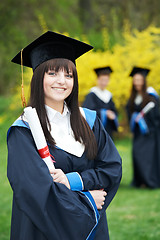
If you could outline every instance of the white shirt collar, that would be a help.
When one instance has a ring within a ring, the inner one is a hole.
[[[81,157],[85,149],[84,145],[81,143],[75,140],[74,136],[70,123],[70,112],[66,104],[64,104],[64,109],[62,114],[58,112],[46,105],[46,109],[49,121],[50,121],[51,127],[51,132],[50,132],[56,143],[56,146],[62,149],[67,152],[72,154],[78,157]]]
[[[142,103],[143,99],[142,95],[138,94],[137,94],[135,99],[134,102],[136,105],[140,105]]]
[[[66,115],[70,113],[70,112],[68,108],[66,103],[64,103],[64,107],[62,115],[61,113],[46,105],[45,106],[47,113],[48,118],[50,122],[54,122],[54,119],[58,118],[62,118],[66,116]]]

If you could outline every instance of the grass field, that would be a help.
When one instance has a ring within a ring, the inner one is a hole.
[[[137,189],[130,187],[130,184],[132,176],[131,148],[131,139],[123,139],[115,142],[118,150],[122,158],[123,168],[123,174],[121,184],[116,196],[107,211],[108,221],[110,236],[111,240],[159,240],[160,238],[160,190],[141,189]]]
[[[160,240],[160,190],[138,189],[134,189],[129,186],[131,181],[132,175],[131,148],[131,138],[124,138],[126,139],[116,140],[115,143],[122,158],[123,162],[123,175],[120,187],[118,191],[116,196],[110,205],[107,211],[108,221],[110,236],[110,240]],[[6,175],[7,156],[6,141],[6,131],[9,125],[12,121],[12,116],[2,125],[4,126],[0,125],[0,193],[0,240],[9,240],[10,224],[11,211],[12,199],[12,192],[8,183]],[[4,102],[0,98],[0,113],[2,113]],[[6,104],[7,107],[7,101]]]

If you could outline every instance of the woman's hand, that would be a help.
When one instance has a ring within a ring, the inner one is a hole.
[[[90,191],[89,191],[93,198],[97,207],[97,209],[101,210],[103,205],[104,205],[105,198],[107,194],[104,190],[92,190]]]
[[[56,182],[64,184],[66,187],[70,189],[70,185],[68,179],[64,173],[61,169],[53,169],[55,170],[50,170],[50,173],[54,175],[51,176],[53,177],[53,181]]]

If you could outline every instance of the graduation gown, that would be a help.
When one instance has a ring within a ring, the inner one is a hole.
[[[8,167],[7,171],[9,181],[13,190],[13,202],[11,228],[11,240],[58,240],[62,239],[69,240],[83,240],[88,239],[101,240],[105,240],[109,239],[106,216],[105,210],[112,200],[118,188],[121,178],[121,159],[112,141],[106,132],[97,116],[92,111],[86,110],[86,118],[95,135],[98,146],[98,153],[95,160],[88,160],[85,151],[81,157],[75,156],[57,147],[53,150],[49,145],[50,153],[55,157],[55,168],[61,168],[68,177],[72,189],[68,189],[64,184],[54,182],[45,163],[40,157],[36,148],[30,129],[20,120],[15,122],[8,132]],[[93,199],[87,190],[100,189],[104,188],[108,193],[102,210],[98,212]]]
[[[145,185],[150,188],[156,188],[160,187],[160,152],[159,148],[160,144],[160,127],[159,104],[159,98],[154,96],[150,95],[151,101],[155,101],[155,107],[142,118],[143,122],[139,124],[134,122],[134,115],[140,112],[142,109],[141,103],[140,105],[134,104],[134,113],[131,113],[129,107],[130,99],[128,102],[126,108],[130,125],[133,131],[133,143],[132,148],[133,170],[133,180],[132,185],[138,187]],[[134,128],[132,127],[134,123]]]
[[[118,127],[117,112],[115,105],[112,98],[112,94],[107,90],[104,90],[108,96],[107,95],[106,100],[102,100],[101,95],[98,88],[94,86],[93,90],[93,92],[91,88],[91,91],[86,97],[83,104],[83,107],[96,111],[104,126],[106,130],[112,138],[113,131],[117,131]],[[106,110],[111,110],[115,113],[116,117],[116,119],[115,120],[111,120],[107,118],[106,114]],[[98,95],[97,93],[97,88],[98,90]],[[95,89],[96,91],[94,91]]]

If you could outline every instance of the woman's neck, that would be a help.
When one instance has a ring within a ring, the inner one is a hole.
[[[139,95],[143,95],[143,91],[142,90],[138,90],[140,91],[137,91],[138,96]]]
[[[58,112],[60,112],[62,115],[64,107],[64,102],[62,103],[58,102],[56,103],[50,103],[52,104],[47,103],[46,105]]]
[[[102,91],[104,91],[106,88],[98,86],[97,87]]]

